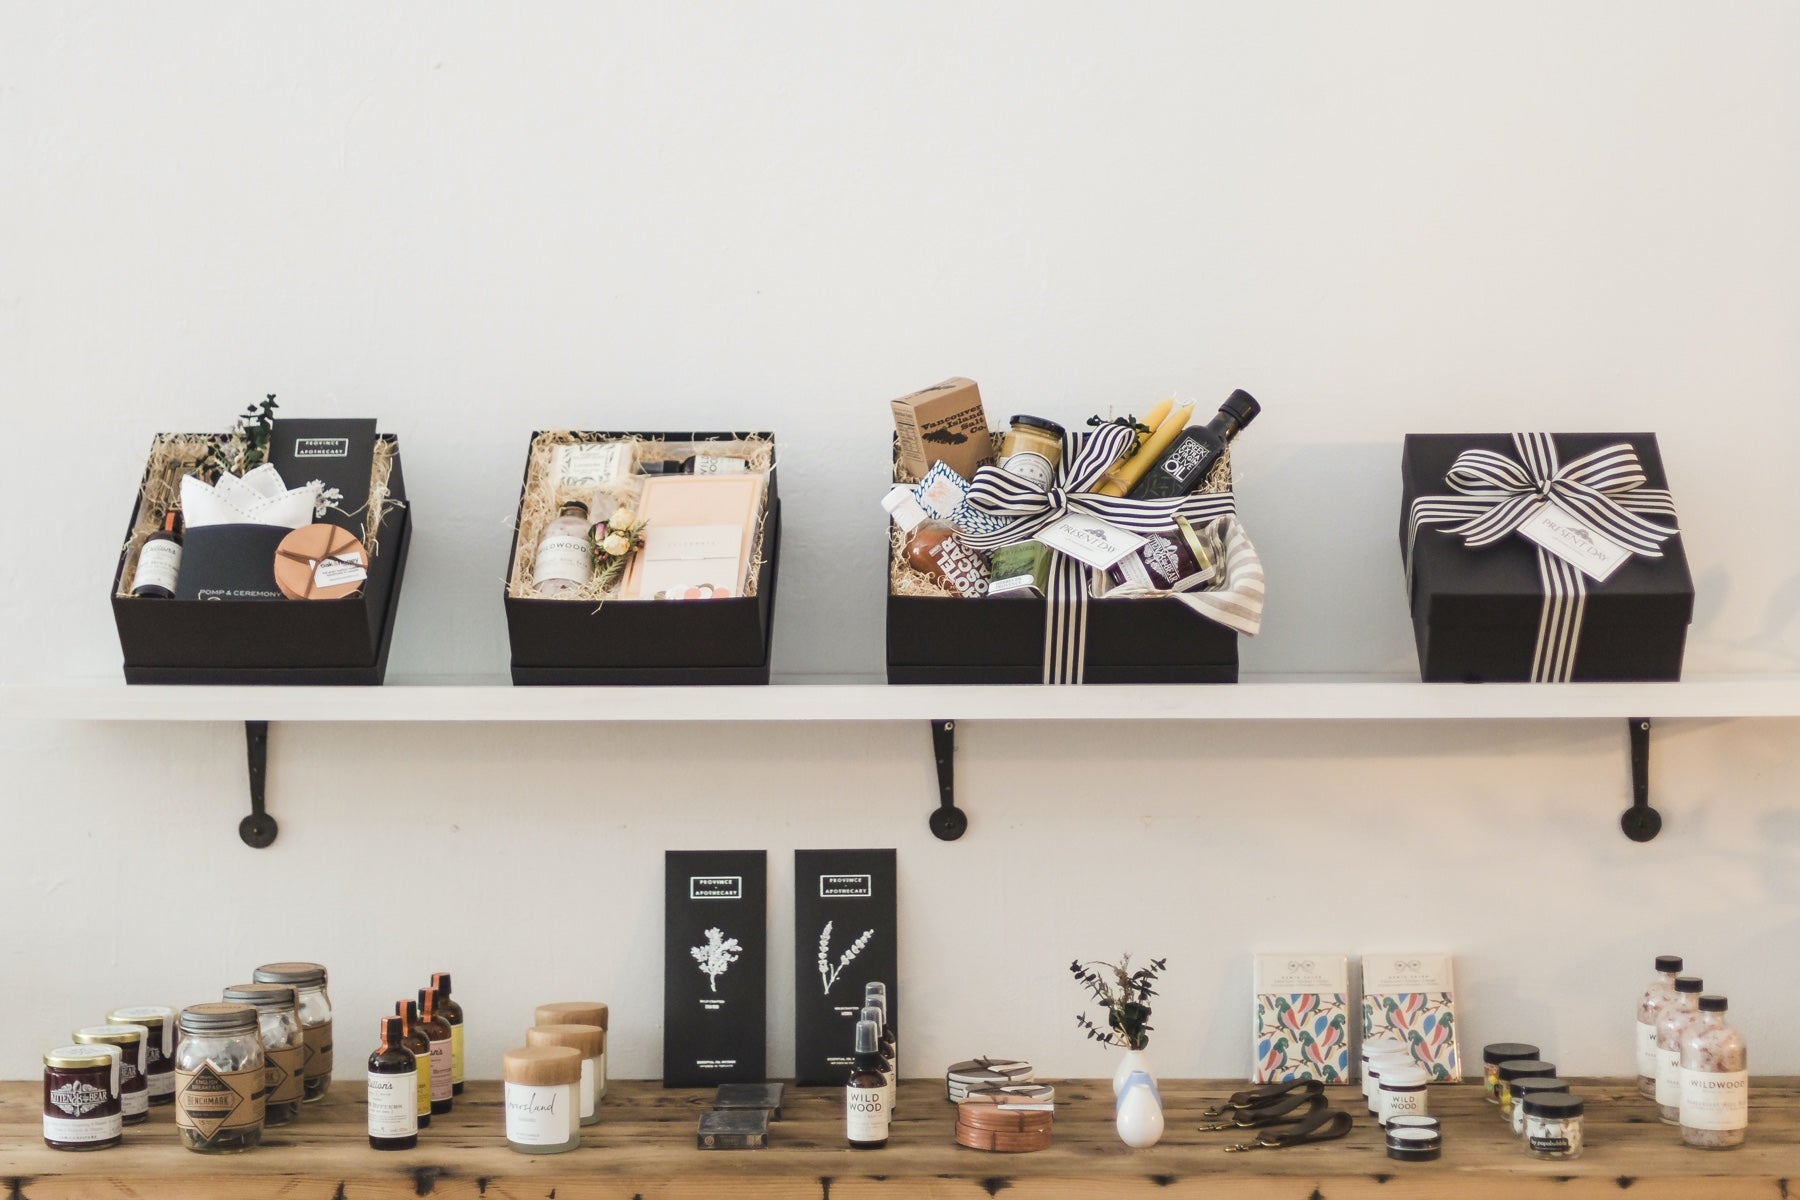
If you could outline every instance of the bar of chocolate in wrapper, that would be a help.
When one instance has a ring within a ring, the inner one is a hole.
[[[696,1144],[699,1150],[761,1149],[767,1147],[770,1112],[762,1109],[734,1109],[702,1113],[699,1121]]]

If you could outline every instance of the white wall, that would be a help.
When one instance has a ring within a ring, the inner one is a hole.
[[[533,427],[768,426],[780,434],[786,519],[777,669],[878,671],[882,649],[878,536],[890,397],[955,372],[980,380],[992,415],[1138,410],[1170,388],[1206,402],[1244,385],[1268,407],[1239,454],[1242,507],[1269,564],[1270,624],[1244,658],[1257,671],[1409,671],[1413,663],[1397,569],[1398,441],[1406,430],[1654,429],[1660,432],[1700,592],[1690,672],[1800,670],[1800,579],[1791,563],[1800,317],[1800,9],[1783,3],[1621,4],[779,5],[5,5],[0,51],[0,393],[10,445],[0,614],[7,681],[117,672],[106,586],[144,447],[157,429],[212,428],[268,390],[293,414],[375,414],[402,437],[417,526],[392,672],[500,672],[507,656],[498,592],[522,452]],[[975,822],[963,843],[937,844],[923,826],[934,792],[926,730],[912,727],[276,727],[270,788],[282,839],[257,853],[235,839],[245,789],[239,728],[16,722],[1,727],[0,1077],[30,1077],[43,1047],[112,1004],[198,1001],[267,958],[317,957],[332,966],[346,1073],[354,1073],[378,1012],[432,969],[452,969],[474,1025],[474,1072],[488,1075],[536,1001],[586,995],[612,1002],[617,1073],[658,1070],[661,850],[764,845],[771,851],[774,963],[786,962],[793,847],[895,844],[902,858],[904,1022],[913,1069],[980,1052],[1029,1055],[1058,1075],[1110,1069],[1075,1033],[1067,960],[1128,949],[1171,959],[1154,1051],[1165,1074],[1233,1075],[1246,1068],[1251,949],[1454,950],[1467,1040],[1532,1039],[1576,1072],[1628,1071],[1630,1009],[1653,952],[1680,951],[1739,1004],[1760,1071],[1800,1072],[1783,1005],[1800,985],[1800,756],[1791,722],[1667,723],[1653,753],[1666,834],[1646,847],[1624,841],[1624,730],[1612,725],[1387,725],[963,727],[958,784]],[[791,985],[779,968],[771,992],[772,1063],[788,1058]]]

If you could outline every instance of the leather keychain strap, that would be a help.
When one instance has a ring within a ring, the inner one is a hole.
[[[1301,1078],[1286,1081],[1267,1083],[1233,1093],[1224,1103],[1204,1111],[1201,1115],[1205,1117],[1221,1116],[1231,1111],[1262,1107],[1275,1102],[1297,1090],[1316,1095],[1323,1094],[1325,1085],[1319,1079]]]
[[[1353,1119],[1348,1112],[1321,1107],[1288,1129],[1279,1132],[1271,1130],[1262,1134],[1254,1141],[1225,1147],[1226,1152],[1244,1152],[1259,1149],[1283,1149],[1305,1144],[1325,1142],[1345,1137],[1353,1127]]]
[[[1229,1114],[1227,1119],[1216,1124],[1200,1126],[1202,1131],[1217,1131],[1235,1129],[1251,1129],[1294,1122],[1296,1113],[1303,1117],[1327,1108],[1327,1101],[1322,1093],[1298,1090],[1274,1102],[1255,1108],[1245,1109]]]

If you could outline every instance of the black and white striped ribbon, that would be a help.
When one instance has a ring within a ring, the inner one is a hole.
[[[1173,529],[1177,514],[1198,522],[1235,514],[1235,501],[1230,491],[1157,500],[1135,500],[1099,495],[1088,491],[1131,444],[1135,432],[1122,426],[1104,425],[1091,434],[1065,434],[1063,458],[1051,487],[1047,489],[990,465],[978,469],[967,500],[972,507],[1004,523],[994,532],[962,532],[962,541],[984,552],[1028,540],[1071,513],[1089,515],[1144,535]],[[1054,555],[1048,580],[1043,683],[1074,684],[1084,680],[1089,593],[1088,567],[1061,553]]]
[[[1413,502],[1406,555],[1409,592],[1412,584],[1414,553],[1420,529],[1428,524],[1460,538],[1473,550],[1489,546],[1511,535],[1546,505],[1556,504],[1634,554],[1660,558],[1662,541],[1678,533],[1671,492],[1645,486],[1647,479],[1634,449],[1627,443],[1617,443],[1561,465],[1552,434],[1516,433],[1512,435],[1518,460],[1492,450],[1474,449],[1460,454],[1445,477],[1455,495],[1420,496]],[[1585,613],[1587,581],[1580,569],[1539,546],[1537,552],[1544,601],[1530,679],[1534,682],[1567,682],[1572,679]],[[1649,520],[1651,516],[1672,518],[1668,525]]]

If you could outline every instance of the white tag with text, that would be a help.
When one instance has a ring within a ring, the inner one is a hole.
[[[1036,534],[1037,540],[1097,570],[1106,570],[1144,545],[1147,538],[1094,517],[1072,513]]]
[[[1551,553],[1567,561],[1597,582],[1604,582],[1631,557],[1631,551],[1601,534],[1557,505],[1547,504],[1518,527],[1518,532]]]

